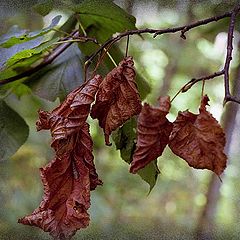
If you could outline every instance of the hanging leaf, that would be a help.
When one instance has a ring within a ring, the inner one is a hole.
[[[89,134],[87,135],[82,130],[77,134],[71,136],[61,144],[59,142],[59,147],[61,150],[62,154],[57,156],[45,167],[41,169],[41,176],[44,187],[44,195],[39,207],[30,215],[26,216],[17,222],[28,225],[40,227],[56,239],[68,239],[75,234],[78,229],[87,227],[90,221],[88,212],[87,211],[90,206],[90,186],[89,171],[84,161],[85,155],[79,155],[78,152],[83,152],[82,147],[86,148],[85,140],[88,142]],[[91,150],[91,146],[87,146],[87,150]],[[86,124],[84,127],[89,125]],[[72,149],[76,146],[74,150]]]
[[[52,137],[52,144],[54,147],[54,142],[58,140],[65,139],[72,134],[82,126],[86,120],[89,114],[90,108],[91,103],[95,100],[95,95],[102,80],[101,75],[96,75],[93,79],[89,80],[86,84],[74,90],[69,94],[65,100],[60,106],[56,108],[50,113],[40,110],[39,113],[39,119],[36,124],[38,131],[42,129],[51,129]]]
[[[149,104],[145,103],[140,114],[138,118],[137,131],[137,142],[136,149],[133,155],[133,161],[131,162],[130,173],[136,173],[140,169],[144,168],[150,162],[155,160],[162,155],[163,151],[168,143],[169,141],[169,136],[172,130],[172,123],[170,123],[166,117],[169,111],[171,105],[169,96],[165,97],[160,97],[159,100],[160,106],[155,108],[150,106]]]
[[[52,142],[51,146],[55,149],[56,157],[46,167],[41,169],[41,175],[44,188],[44,195],[39,207],[30,215],[18,220],[21,223],[36,226],[41,228],[45,231],[50,233],[55,239],[68,239],[73,236],[78,229],[87,227],[89,223],[89,215],[87,211],[90,206],[90,190],[94,190],[97,186],[103,184],[97,175],[93,160],[93,143],[89,131],[89,125],[85,122],[89,113],[91,104],[94,100],[101,78],[99,74],[82,86],[70,93],[62,104],[50,113],[43,111],[39,111],[39,119],[37,122],[37,130],[46,129],[50,129],[52,137]]]
[[[224,153],[225,139],[225,135],[222,128],[217,121],[206,109],[209,99],[207,95],[202,98],[201,105],[199,110],[200,114],[194,114],[188,111],[180,112],[179,113],[177,118],[173,124],[173,129],[170,138],[169,146],[174,153],[185,160],[191,167],[199,169],[208,169],[214,172],[219,176],[223,172],[226,167],[227,156]]]
[[[63,100],[69,92],[81,85],[84,81],[83,70],[84,63],[83,56],[77,45],[78,44],[73,44],[65,50],[60,56],[49,65],[35,74],[31,76],[28,80],[26,84],[31,88],[33,92],[42,98],[46,99],[50,101],[55,101],[57,97]]]
[[[62,150],[59,147],[59,141],[64,140],[81,129],[87,119],[90,110],[90,106],[95,99],[95,95],[98,89],[99,85],[102,80],[101,75],[97,75],[92,79],[91,79],[85,84],[71,92],[60,106],[56,108],[50,113],[45,111],[39,110],[39,119],[36,123],[37,129],[39,131],[43,129],[51,129],[52,141],[51,146],[55,149],[56,153],[60,155]],[[91,177],[90,180],[93,181],[93,186],[91,183],[91,191],[97,187],[94,182],[98,183],[97,176],[93,161],[93,155],[91,161],[91,158],[86,158],[86,164],[89,168],[90,173]],[[92,142],[91,138],[87,140],[88,144],[92,146]]]
[[[135,149],[136,149],[136,132],[137,122],[135,117],[134,117],[129,120],[121,127],[118,130],[113,133],[113,139],[116,145],[116,148],[120,150],[121,156],[122,159],[129,164],[130,164],[133,158],[133,154]],[[149,184],[150,188],[149,192],[152,190],[156,183],[159,172],[156,161],[153,161],[148,164],[142,169],[140,169],[137,173],[145,182]]]
[[[24,144],[28,137],[29,131],[29,129],[26,123],[22,117],[5,103],[3,100],[0,100],[0,161],[5,160],[6,160],[18,150],[20,146]]]
[[[126,121],[133,116],[137,114],[141,111],[141,102],[137,88],[135,80],[135,71],[133,65],[134,65],[132,57],[127,57],[115,68],[109,73],[107,75],[99,86],[99,90],[96,97],[96,103],[92,106],[91,117],[94,119],[98,118],[100,127],[104,128],[105,139],[106,145],[110,145],[109,137],[112,131],[116,130],[119,127]]]
[[[52,19],[51,24],[47,27],[40,30],[35,31],[31,32],[27,32],[27,30],[22,30],[20,29],[16,26],[12,27],[9,32],[5,34],[0,37],[0,46],[4,48],[8,48],[11,47],[16,44],[20,44],[28,41],[33,39],[34,38],[41,36],[47,33],[53,29],[59,22],[61,18],[61,15],[58,15]]]

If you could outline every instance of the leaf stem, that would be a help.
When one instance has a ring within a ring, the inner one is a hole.
[[[53,28],[54,31],[61,33],[69,37],[72,35],[64,31],[59,29]]]
[[[87,36],[87,34],[80,20],[80,18],[79,14],[76,14],[76,16],[79,26],[83,33],[86,38]]]
[[[104,50],[108,56],[110,60],[111,60],[115,67],[117,67],[117,64],[110,53],[109,54],[109,50],[108,52],[106,48],[104,48]]]
[[[125,57],[129,56],[128,55],[129,42],[129,38],[130,38],[128,34],[127,38],[126,47]]]
[[[178,91],[171,100],[170,102],[172,103],[177,96],[181,93],[183,88],[184,88],[185,85],[179,90]]]
[[[90,41],[96,43],[96,39],[92,38],[84,37],[79,37],[77,38],[71,39],[55,42],[57,43],[53,43],[53,45],[56,45],[66,43],[81,42],[88,42]]]
[[[204,94],[205,81],[204,79],[202,82],[201,96],[202,99]]]

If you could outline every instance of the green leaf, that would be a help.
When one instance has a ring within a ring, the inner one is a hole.
[[[54,43],[56,43],[59,39],[60,38],[55,38],[51,40],[43,43],[40,45],[32,49],[26,49],[17,53],[11,57],[6,61],[5,66],[9,67],[21,60],[32,57],[34,55],[39,54],[45,51],[51,47],[52,47]]]
[[[10,39],[14,37],[17,38],[19,38],[25,35],[27,31],[26,29],[20,29],[19,26],[15,25],[13,26],[12,26],[6,34],[1,35],[0,40],[0,45],[6,42]]]
[[[20,99],[21,96],[30,94],[31,93],[31,89],[23,83],[21,82],[24,80],[17,80],[19,81],[15,81],[2,86],[1,85],[0,92],[0,98],[3,97],[3,98],[9,94],[9,93],[13,93],[14,94]]]
[[[27,33],[27,31],[25,30],[21,30],[17,27],[10,29],[10,32],[0,37],[0,46],[6,48],[12,47],[12,46],[16,44],[20,44],[28,41],[32,39],[43,35],[47,33],[53,29],[59,22],[61,18],[61,15],[58,15],[52,19],[51,24],[47,27],[40,30],[35,31]],[[14,28],[17,31],[15,32],[14,33]]]
[[[130,15],[121,8],[109,0],[85,0],[79,4],[72,7],[73,11],[80,14],[80,20],[84,28],[87,32],[88,36],[96,37],[101,43],[105,41],[110,37],[111,37],[113,33],[126,31],[127,30],[136,29],[135,25],[136,21],[135,17]]]
[[[160,172],[157,165],[157,160],[156,160],[154,161],[153,161],[147,165],[142,169],[139,170],[138,173],[142,179],[148,183],[150,187],[149,192],[149,194],[154,187],[156,183],[158,175]]]
[[[0,81],[4,79],[9,78],[16,75],[16,71],[13,70],[15,69],[10,68],[12,69],[7,69],[1,72],[0,73]]]
[[[29,58],[24,59],[16,63],[12,66],[10,68],[6,68],[0,72],[0,81],[4,79],[12,77],[25,71],[33,64],[38,60],[41,59],[42,55],[43,54],[36,54]]]
[[[41,3],[39,3],[33,6],[33,10],[39,14],[43,16],[45,16],[52,11],[53,7],[53,5],[54,5],[52,0],[49,0],[45,1]]]
[[[16,112],[7,105],[4,101],[0,100],[0,154],[0,160],[6,160],[18,150],[20,146],[24,144],[28,137],[29,131],[29,129],[23,118]]]
[[[27,49],[20,51],[17,50],[22,49],[16,45],[8,49],[4,49],[4,48],[0,49],[0,53],[4,52],[3,50],[7,51],[5,55],[1,60],[0,58],[0,70],[2,67],[2,69],[0,73],[0,81],[7,78],[12,77],[25,71],[30,68],[30,66],[40,59],[42,58],[42,53],[46,51],[56,43],[59,39],[60,38],[55,38],[51,40],[38,45],[40,43],[38,42],[32,44],[35,44],[31,46],[37,45],[37,46],[32,49]],[[18,51],[16,54],[10,57],[11,53],[15,52]],[[28,44],[29,48],[31,45]],[[26,45],[26,43],[25,43],[22,45]]]
[[[17,44],[9,48],[0,48],[0,56],[1,54],[0,62],[0,67],[1,71],[5,66],[4,65],[8,59],[19,52],[27,49],[31,49],[36,47],[40,45],[43,41],[43,37],[39,36],[41,37],[38,37],[29,41],[19,44]]]
[[[57,26],[60,21],[60,19],[63,17],[60,15],[55,16],[52,20],[51,23],[48,27],[47,27],[40,30],[34,31],[29,33],[28,36],[31,38],[43,35],[47,33],[53,29],[53,28]]]
[[[122,159],[129,164],[132,160],[133,154],[136,147],[136,132],[137,122],[135,117],[133,117],[124,124],[123,126],[113,133],[113,139],[115,143],[117,149],[120,150],[121,156]],[[149,194],[153,187],[155,186],[158,175],[160,173],[157,166],[157,162],[156,160],[152,162],[151,162],[145,167],[143,169],[139,170],[137,174],[139,174],[142,179],[149,184],[150,188]]]
[[[64,99],[68,93],[80,85],[84,82],[83,65],[84,67],[83,56],[76,43],[74,43],[69,47],[55,60],[49,65],[35,74],[30,77],[26,84],[32,89],[32,91],[42,98],[52,101],[55,101],[57,97]]]

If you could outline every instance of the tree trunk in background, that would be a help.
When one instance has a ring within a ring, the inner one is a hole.
[[[168,95],[168,93],[171,87],[172,81],[173,83],[173,78],[177,71],[178,65],[177,60],[173,60],[166,66],[165,73],[163,78],[163,82],[162,84],[159,92],[159,96],[163,96]]]
[[[212,236],[217,208],[217,204],[220,197],[220,188],[222,184],[216,174],[212,174],[210,180],[207,193],[206,194],[206,198],[207,200],[199,219],[196,231],[197,238],[206,240],[208,239],[212,239]],[[232,137],[236,120],[237,113],[239,108],[238,104],[232,102],[226,103],[225,111],[223,114],[221,121],[226,135],[226,141],[225,152],[227,156],[230,156],[230,149]],[[233,86],[233,95],[239,95],[240,91],[240,62],[235,75]],[[225,176],[223,174],[222,178]],[[229,165],[229,159],[228,162]]]

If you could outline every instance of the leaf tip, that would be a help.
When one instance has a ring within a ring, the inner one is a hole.
[[[130,165],[129,172],[133,174],[136,174],[138,169],[136,169],[134,165]]]
[[[204,95],[201,100],[200,111],[201,111],[205,110],[206,112],[206,106],[208,105],[209,107],[209,103],[208,103],[210,100],[208,96],[206,95]]]
[[[168,113],[171,107],[170,96],[160,96],[158,99],[159,104],[159,108],[160,110]]]
[[[39,118],[36,123],[36,127],[37,131],[39,131],[43,129],[48,129],[50,128],[49,121],[50,113],[46,111],[41,110],[41,109],[38,110]]]

